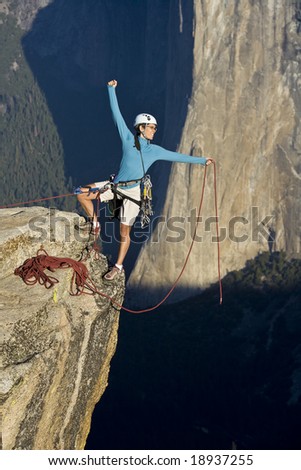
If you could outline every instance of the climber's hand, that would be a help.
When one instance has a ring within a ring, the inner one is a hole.
[[[108,82],[108,86],[115,87],[113,88],[117,87],[117,80],[112,80]]]

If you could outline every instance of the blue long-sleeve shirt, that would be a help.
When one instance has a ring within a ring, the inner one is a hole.
[[[142,178],[144,176],[140,152],[135,146],[134,137],[133,133],[128,128],[120,111],[115,90],[115,87],[108,86],[109,98],[114,121],[117,127],[122,143],[122,159],[118,173],[115,177],[114,182],[118,183],[119,182],[130,181]],[[141,137],[139,137],[145,172],[146,172],[152,164],[158,160],[163,160],[184,163],[191,163],[205,165],[206,163],[206,158],[202,157],[195,157],[167,150],[157,145],[152,144],[147,140]]]

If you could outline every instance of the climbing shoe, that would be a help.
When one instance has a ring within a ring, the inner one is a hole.
[[[112,281],[122,273],[124,272],[124,268],[120,269],[116,266],[113,266],[103,277],[104,280],[108,281]]]

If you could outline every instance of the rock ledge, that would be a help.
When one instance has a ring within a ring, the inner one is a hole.
[[[110,362],[116,348],[119,317],[119,312],[108,299],[94,295],[69,296],[72,269],[60,270],[53,274],[60,281],[55,287],[48,289],[41,285],[27,286],[14,273],[14,269],[22,264],[26,259],[34,256],[42,246],[50,256],[67,257],[78,260],[88,243],[75,229],[80,219],[77,214],[55,211],[39,207],[32,208],[1,209],[0,248],[1,276],[0,281],[0,345],[1,349],[0,378],[0,394],[2,413],[2,441],[4,449],[83,449],[89,432],[92,412],[107,386]],[[102,284],[102,275],[107,271],[107,258],[100,254],[98,259],[91,255],[85,262],[98,289],[122,303],[124,292],[124,276],[110,286]]]

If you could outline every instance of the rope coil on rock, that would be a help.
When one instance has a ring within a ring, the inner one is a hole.
[[[37,251],[37,256],[26,260],[23,265],[14,270],[14,274],[20,276],[24,283],[31,286],[38,283],[45,286],[48,290],[60,281],[58,279],[45,273],[46,269],[53,273],[58,269],[65,269],[72,268],[73,272],[70,290],[70,294],[74,296],[86,293],[92,294],[95,292],[84,292],[85,288],[89,287],[86,281],[90,280],[88,270],[84,263],[68,258],[62,258],[50,256],[48,254],[43,248]]]

